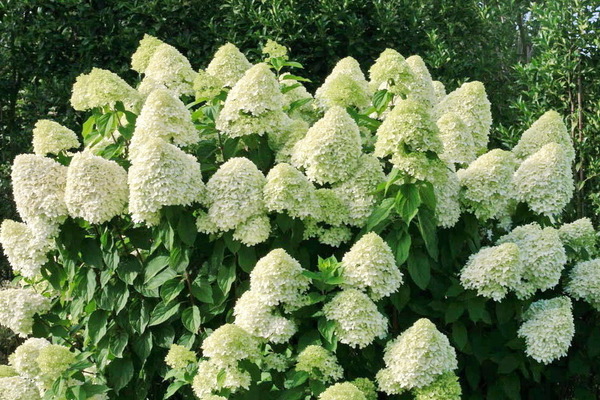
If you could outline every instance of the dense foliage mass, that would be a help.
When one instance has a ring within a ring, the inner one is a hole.
[[[373,400],[379,398],[451,399],[592,398],[598,394],[595,379],[600,329],[592,324],[600,300],[596,234],[589,218],[567,223],[562,216],[573,195],[573,145],[562,120],[552,111],[540,116],[512,151],[489,148],[492,108],[482,82],[467,82],[447,95],[443,83],[434,80],[422,58],[387,49],[371,65],[366,76],[353,57],[342,58],[313,95],[304,85],[300,63],[290,60],[286,47],[272,41],[265,43],[263,61],[253,65],[232,43],[220,48],[206,68],[197,72],[175,47],[146,34],[130,62],[143,78],[135,88],[109,70],[95,69],[78,77],[72,89],[72,107],[89,113],[80,135],[54,122],[41,120],[34,131],[35,153],[16,156],[12,170],[13,196],[22,222],[5,219],[0,228],[0,240],[17,278],[0,292],[0,323],[26,339],[0,370],[1,395],[10,400],[59,399],[263,399]],[[577,392],[561,385],[556,373],[578,380]]]

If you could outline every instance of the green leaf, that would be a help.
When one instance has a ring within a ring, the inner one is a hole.
[[[505,376],[500,379],[501,385],[504,391],[508,397],[512,400],[522,400],[521,393],[520,394],[521,389],[519,376],[515,373],[511,374],[512,375]]]
[[[151,290],[157,288],[161,286],[166,282],[176,277],[177,273],[171,268],[167,268],[151,279],[146,283],[146,289]]]
[[[427,257],[422,251],[418,250],[409,255],[408,260],[408,270],[411,277],[417,286],[422,290],[426,289],[429,283],[431,276],[429,259]]]
[[[190,215],[183,215],[179,220],[177,228],[177,233],[183,243],[187,244],[189,246],[193,246],[198,232],[197,231],[196,224],[194,218]]]
[[[153,345],[153,336],[151,331],[147,330],[141,337],[135,338],[132,342],[132,346],[134,351],[141,361],[145,361],[151,353]]]
[[[228,265],[225,265],[229,263],[224,263],[219,269],[217,275],[217,282],[219,287],[224,294],[229,293],[231,286],[236,278],[236,266],[233,262]]]
[[[210,304],[214,303],[213,297],[213,293],[211,285],[207,281],[201,277],[197,277],[192,284],[192,293],[196,299],[204,303]]]
[[[520,359],[515,356],[511,354],[507,355],[507,356],[503,357],[499,364],[498,371],[499,373],[504,374],[508,374],[512,372],[518,368],[520,364]]]
[[[180,278],[176,278],[178,279],[173,279],[163,284],[160,290],[160,295],[163,300],[168,303],[176,298],[179,294],[184,289],[185,285],[184,281]]]
[[[146,300],[138,300],[132,303],[129,314],[130,319],[130,323],[133,329],[138,333],[143,333],[145,330],[149,322],[150,316],[149,306]]]
[[[104,264],[102,254],[100,247],[96,240],[91,238],[87,238],[82,241],[80,250],[82,259],[84,263],[98,269],[104,269]]]
[[[134,369],[133,368],[133,364],[130,358],[117,358],[112,361],[109,365],[107,369],[108,375],[108,382],[110,387],[117,393],[128,384],[131,380],[133,376]]]
[[[283,75],[281,79],[284,80],[292,80],[302,82],[311,82],[311,80],[307,78],[301,77],[296,75],[288,74],[290,73]]]
[[[178,392],[179,389],[184,386],[188,384],[187,382],[183,381],[175,381],[170,384],[165,393],[164,398],[165,399],[167,399],[171,397]]]
[[[119,331],[115,334],[111,335],[109,345],[109,349],[112,355],[113,355],[117,358],[123,357],[123,352],[129,340],[129,335],[124,331]]]
[[[301,99],[291,102],[289,106],[287,111],[290,113],[308,103],[312,101],[314,99],[310,98],[303,98],[305,99]]]
[[[87,335],[90,339],[91,343],[95,345],[103,338],[107,331],[107,327],[108,313],[102,310],[95,310],[90,316],[87,323]]]
[[[155,257],[149,261],[147,263],[144,274],[144,284],[148,283],[152,278],[169,265],[169,256],[162,255]]]
[[[452,337],[456,345],[459,350],[463,350],[468,342],[468,335],[467,330],[465,326],[462,322],[458,321],[452,324]]]
[[[336,324],[334,321],[328,320],[324,317],[320,317],[318,321],[318,329],[324,339],[329,343],[333,343],[335,339],[334,340],[335,334]]]
[[[196,334],[200,328],[201,320],[200,311],[197,306],[193,306],[184,310],[182,314],[182,322],[185,328],[192,333]]]
[[[121,280],[129,285],[133,285],[135,279],[142,270],[142,266],[138,259],[133,257],[127,259],[122,263],[120,265],[116,270],[117,274]]]
[[[419,186],[419,192],[422,203],[426,206],[432,211],[435,211],[437,202],[433,186],[430,182],[421,182]]]
[[[393,208],[395,203],[395,199],[391,198],[386,198],[374,209],[368,219],[367,224],[367,231],[371,230],[376,226],[383,221],[388,218]]]
[[[408,259],[412,240],[410,234],[404,229],[398,232],[398,240],[395,253],[396,263],[399,265],[401,265]]]
[[[445,322],[447,323],[451,323],[456,321],[461,317],[465,310],[464,305],[460,303],[450,303],[450,304],[446,310],[445,315]]]
[[[425,244],[428,253],[432,259],[437,261],[438,257],[438,248],[437,229],[437,225],[435,217],[434,212],[426,208],[421,208],[418,214],[418,227]]]
[[[160,324],[164,322],[170,318],[178,312],[180,304],[176,302],[170,303],[166,303],[161,301],[156,305],[151,314],[150,319],[148,326],[152,326]]]
[[[257,261],[256,250],[252,247],[242,245],[238,251],[237,256],[238,264],[243,271],[247,273],[250,273],[254,267]]]
[[[418,189],[414,184],[405,184],[400,186],[395,201],[395,207],[397,212],[408,226],[417,213],[421,202],[421,200]]]

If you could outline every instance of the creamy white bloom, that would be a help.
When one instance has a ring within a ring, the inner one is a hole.
[[[585,251],[589,255],[596,255],[596,248],[597,234],[592,224],[592,221],[586,217],[585,218],[581,218],[571,223],[565,224],[560,227],[558,231],[560,239],[564,245],[577,252]]]
[[[196,73],[192,68],[187,58],[180,53],[176,48],[170,45],[164,43],[157,46],[149,59],[148,64],[144,72],[145,76],[144,80],[148,79],[155,84],[164,86],[174,92],[177,96],[194,94],[193,85]]]
[[[16,349],[9,357],[9,364],[18,372],[21,377],[32,380],[37,382],[42,373],[38,364],[37,360],[41,350],[51,345],[51,343],[45,339],[39,338],[29,338],[18,347]]]
[[[402,55],[394,49],[386,48],[379,56],[373,65],[369,68],[370,87],[371,91],[386,89],[392,93],[398,95],[405,95],[408,91],[408,84],[412,79],[411,69]]]
[[[379,312],[374,302],[364,293],[355,289],[347,289],[340,292],[328,303],[323,308],[324,315],[329,320],[335,322],[335,332],[341,343],[345,343],[352,347],[364,348],[373,342],[377,337],[382,338],[387,334],[387,319]]]
[[[411,79],[408,84],[408,98],[416,100],[429,109],[437,103],[432,79],[428,69],[421,57],[417,55],[414,55],[407,58],[406,62],[409,67],[411,74]]]
[[[264,213],[265,209],[263,198],[263,188],[266,182],[265,177],[251,160],[241,157],[230,159],[220,166],[219,170],[211,177],[206,186],[207,190],[207,202],[209,206],[208,214],[210,219],[220,230],[227,231],[236,227],[252,217]]]
[[[59,154],[60,152],[79,147],[80,144],[76,134],[70,129],[63,126],[56,122],[49,120],[38,120],[33,130],[33,142],[32,142],[35,154],[42,156],[49,154]]]
[[[350,240],[352,236],[352,232],[348,227],[344,226],[335,226],[328,228],[322,228],[318,230],[318,235],[317,235],[319,242],[327,245],[333,247],[339,247],[341,244]]]
[[[298,371],[302,371],[307,373],[311,379],[319,380],[325,383],[328,383],[340,380],[343,375],[343,369],[339,364],[336,355],[321,346],[313,345],[309,345],[298,355],[295,369]]]
[[[318,400],[366,400],[366,398],[362,391],[350,382],[346,382],[342,383],[337,383],[331,386],[319,395]]]
[[[134,134],[138,140],[142,140],[148,137],[157,137],[174,144],[178,146],[184,146],[193,144],[199,141],[199,133],[192,122],[190,113],[183,102],[171,91],[167,89],[156,89],[149,94],[136,121]]]
[[[433,85],[436,102],[436,105],[440,103],[444,98],[446,95],[446,90],[445,86],[442,82],[438,81],[433,81],[432,84]]]
[[[457,113],[453,112],[448,112],[440,117],[437,122],[437,126],[439,130],[439,137],[443,144],[443,152],[439,157],[447,162],[455,164],[468,164],[472,162],[477,158],[475,145],[473,141],[473,137],[470,130]]]
[[[196,363],[196,354],[192,351],[183,346],[175,344],[172,344],[165,358],[165,363],[170,367],[176,369],[180,369],[185,368],[191,363]]]
[[[7,219],[2,222],[0,229],[0,241],[10,264],[14,272],[31,279],[40,273],[40,268],[48,261],[47,252],[52,249],[52,241],[42,238],[37,238],[32,230],[25,224]]]
[[[290,79],[287,77],[291,74],[285,73],[280,76],[279,80],[282,89],[286,89],[283,95],[284,104],[283,105],[291,118],[302,120],[313,124],[317,117],[317,111],[314,106],[314,98],[307,90],[304,85],[294,79]],[[302,101],[305,103],[297,107],[297,103],[294,109],[290,111],[290,107],[293,103]],[[293,86],[295,87],[291,89],[287,89],[286,88]]]
[[[40,400],[41,398],[38,390],[33,381],[24,378],[19,376],[14,376],[12,377],[6,377],[0,378],[0,399],[5,400]]]
[[[88,151],[82,151],[73,157],[67,171],[67,181],[65,193],[65,202],[70,215],[77,218],[81,218],[93,224],[101,224],[125,212],[129,194],[127,182],[127,171],[115,162],[95,155]]]
[[[371,95],[371,91],[358,62],[353,57],[346,57],[338,62],[324,82],[322,86],[317,89],[315,93],[315,98],[317,105],[320,109],[325,110],[333,106],[348,107],[353,106],[362,109],[368,107]]]
[[[290,119],[282,129],[278,130],[273,130],[268,132],[268,140],[269,146],[275,153],[275,162],[282,163],[290,163],[293,153],[294,147],[298,141],[304,138],[309,128],[308,123],[302,120],[296,119]]]
[[[585,261],[577,263],[569,273],[569,281],[565,288],[566,292],[573,298],[583,300],[589,303],[595,308],[600,310],[600,259],[592,259],[594,260]]]
[[[448,228],[453,226],[458,222],[461,213],[460,200],[460,182],[452,164],[447,164],[445,168],[440,168],[439,175],[435,176],[433,180],[433,189],[436,200],[436,205],[435,214],[438,226]]]
[[[344,256],[341,262],[344,280],[342,288],[355,288],[367,292],[370,296],[375,301],[388,296],[395,292],[403,282],[403,276],[396,264],[395,258],[391,248],[380,236],[372,232],[361,237]]]
[[[260,358],[260,347],[261,343],[259,339],[250,334],[238,325],[230,324],[225,324],[214,331],[203,341],[202,345],[203,355],[210,358],[210,361],[220,366],[236,366],[238,361],[247,359],[254,362]]]
[[[76,360],[76,354],[70,351],[70,349],[64,346],[51,344],[40,349],[37,357],[36,362],[40,370],[39,382],[38,387],[47,390],[51,388],[53,384]]]
[[[304,218],[313,214],[316,206],[315,188],[305,175],[290,165],[285,163],[281,163],[274,166],[267,175],[266,179],[266,183],[263,190],[265,205],[269,211],[281,213],[285,212],[290,216],[294,218]]]
[[[205,70],[210,75],[217,77],[222,81],[224,86],[229,87],[233,87],[237,82],[252,65],[234,44],[228,43],[219,48],[211,61]]]
[[[518,200],[527,203],[530,209],[539,214],[554,216],[560,214],[572,198],[574,185],[570,162],[562,145],[555,143],[549,143],[523,161],[515,173],[513,181],[516,191]]]
[[[0,290],[0,324],[8,328],[21,337],[26,337],[32,333],[33,319],[35,314],[45,314],[51,307],[51,300],[29,288],[8,288]]]
[[[426,318],[417,321],[409,328],[394,340],[389,342],[386,347],[384,357],[386,367],[378,372],[377,377],[380,390],[390,395],[400,393],[404,390],[423,387],[432,383],[442,374],[455,370],[457,366],[456,352],[451,346],[446,336],[439,332],[434,324]]]
[[[570,299],[565,296],[555,298],[546,300],[539,300],[531,304],[527,312],[523,315],[524,321],[518,331],[518,336],[524,338],[526,343],[526,354],[542,364],[548,364],[557,359],[566,356],[568,350],[575,332],[572,310],[572,304]]]
[[[394,166],[405,174],[419,180],[433,183],[443,175],[448,167],[445,162],[437,158],[429,158],[426,153],[420,152],[409,152],[403,149],[397,149],[397,150],[390,160]]]
[[[253,246],[257,244],[265,242],[269,237],[271,230],[271,225],[269,217],[265,214],[260,214],[251,217],[236,227],[232,238],[248,246]]]
[[[133,111],[137,109],[141,100],[141,95],[125,81],[117,75],[110,71],[98,68],[93,68],[89,74],[83,74],[78,76],[72,90],[72,95],[70,101],[73,108],[78,111],[83,111],[98,107],[114,107],[117,102],[122,102],[129,109]]]
[[[513,243],[518,246],[521,260],[524,265],[521,280],[514,288],[517,296],[521,299],[528,298],[538,290],[543,291],[555,287],[559,282],[563,268],[567,260],[564,248],[561,242],[556,229],[550,227],[542,228],[534,223],[528,225],[518,226],[508,234],[503,236],[498,240],[496,244]]]
[[[517,165],[514,155],[510,152],[499,149],[494,149],[480,156],[465,169],[457,170],[458,179],[462,187],[461,196],[463,205],[477,217],[481,220],[501,217],[507,215],[516,195],[512,181],[512,177]]]
[[[279,372],[285,372],[289,367],[290,361],[287,355],[285,354],[270,353],[263,357],[263,366],[268,370],[275,370]]]
[[[296,144],[292,158],[292,164],[305,170],[307,177],[312,181],[320,184],[327,183],[334,183],[347,180],[357,166],[361,152],[361,140],[358,127],[345,109],[336,106],[331,108],[325,113],[324,117],[315,123],[308,131],[305,137]]]
[[[414,389],[415,400],[461,400],[462,390],[456,374],[452,372],[448,372],[441,375],[437,378],[429,385]]]
[[[476,290],[479,295],[499,301],[505,297],[509,290],[519,285],[521,280],[524,269],[524,265],[521,260],[519,248],[516,244],[508,242],[500,245],[481,249],[478,253],[472,255],[463,269],[462,269],[460,277],[462,285],[466,288]]]
[[[262,294],[256,291],[251,290],[247,291],[237,300],[233,313],[235,317],[235,324],[241,327],[250,334],[267,340],[273,343],[286,343],[296,333],[297,327],[294,322],[278,314],[273,307],[265,303]]]
[[[220,94],[223,89],[223,83],[220,78],[212,75],[203,70],[199,70],[194,80],[193,87],[195,94],[197,100],[204,99],[211,99],[215,97]]]
[[[317,221],[334,226],[339,226],[348,222],[349,216],[348,204],[339,196],[337,191],[329,188],[322,188],[315,191],[315,200],[316,204],[313,205],[313,209],[310,215]]]
[[[152,56],[156,50],[160,45],[165,43],[160,40],[150,35],[145,34],[143,38],[140,40],[139,45],[135,52],[131,58],[131,68],[136,71],[140,73],[144,73]]]
[[[227,389],[233,393],[237,392],[240,388],[248,389],[251,383],[251,377],[249,373],[234,366],[225,366],[219,365],[210,360],[203,360],[198,365],[198,369],[196,375],[193,380],[192,388],[196,396],[200,399],[205,399],[209,400],[213,399],[218,400],[221,396],[212,396],[212,392]]]
[[[129,205],[129,210],[135,222],[144,222],[149,225],[157,225],[159,221],[159,211],[163,206],[174,205],[188,205],[201,199],[205,189],[202,180],[200,165],[193,155],[187,154],[175,146],[170,144],[159,138],[147,138],[142,141],[136,141],[135,135],[129,149],[132,164],[128,172],[128,182],[130,190]]]

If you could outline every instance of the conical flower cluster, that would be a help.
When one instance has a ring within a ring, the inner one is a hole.
[[[316,199],[315,188],[311,182],[299,171],[290,165],[285,163],[281,163],[274,166],[267,175],[266,179],[266,183],[263,190],[265,205],[269,211],[274,212],[285,213],[294,218],[306,218],[314,213]]]
[[[358,62],[353,57],[346,57],[338,62],[330,74],[325,80],[322,86],[318,88],[315,93],[315,97],[318,107],[323,110],[336,106],[343,107],[354,107],[361,109],[368,107],[371,95],[368,82],[366,80]]]
[[[309,345],[298,355],[295,369],[298,371],[303,371],[307,373],[311,379],[319,380],[325,383],[335,382],[341,379],[343,375],[343,369],[339,364],[336,356],[325,348],[315,345]]]
[[[203,356],[210,358],[210,361],[219,366],[236,366],[239,361],[244,360],[257,361],[260,357],[260,340],[253,336],[237,325],[233,324],[225,324],[214,331],[202,342]]]
[[[145,76],[142,84],[146,83],[144,86],[148,88],[155,87],[163,87],[172,91],[177,96],[194,94],[193,85],[196,76],[196,72],[192,68],[187,58],[180,53],[176,48],[165,43],[163,43],[156,48],[149,59],[148,64],[144,72]],[[145,94],[150,94],[149,89]]]
[[[386,89],[390,92],[397,95],[406,95],[408,91],[408,84],[412,79],[411,69],[402,55],[395,50],[388,48],[381,53],[369,70],[370,85],[371,91]]]
[[[476,159],[476,150],[472,134],[466,125],[457,113],[453,112],[448,112],[440,117],[437,122],[437,126],[439,130],[439,137],[443,144],[443,152],[439,157],[447,162],[460,165],[469,164]]]
[[[122,102],[129,110],[137,110],[141,101],[141,97],[139,93],[117,75],[107,70],[97,68],[93,68],[89,74],[83,74],[78,76],[72,90],[71,104],[75,110],[83,111],[95,108],[101,108],[107,106],[113,108],[117,102]]]
[[[58,154],[69,149],[78,148],[80,144],[76,134],[71,130],[53,121],[47,120],[39,120],[35,125],[33,132],[33,147],[36,155],[44,156],[48,154]]]
[[[581,218],[573,222],[563,225],[558,229],[559,236],[564,246],[569,248],[574,251],[579,253],[584,252],[589,256],[595,255],[597,251],[596,247],[597,237],[597,233],[594,228],[592,222],[589,218]]]
[[[44,314],[50,309],[51,305],[50,299],[37,293],[33,289],[27,288],[19,289],[9,288],[0,290],[0,325],[4,326],[12,330],[16,334],[22,337],[26,337],[32,333],[33,319],[35,314]]]
[[[165,43],[151,35],[145,34],[143,38],[140,40],[139,45],[135,52],[131,58],[131,68],[141,74],[144,73],[149,63],[152,56],[160,45]]]
[[[577,263],[570,272],[569,277],[569,281],[565,289],[568,294],[575,299],[579,299],[587,302],[600,311],[600,259],[592,259],[594,260],[585,261]]]
[[[343,383],[337,383],[329,387],[319,395],[319,400],[366,400],[366,398],[362,391],[350,382],[345,382]]]
[[[416,100],[429,110],[437,103],[435,92],[432,79],[428,69],[421,57],[417,55],[414,55],[407,58],[406,62],[410,70],[412,78],[408,84],[408,98]]]
[[[25,224],[7,219],[5,219],[0,226],[0,242],[11,266],[14,273],[19,274],[28,278],[33,278],[39,274],[41,268],[48,260],[47,253],[52,247],[52,241],[41,238],[37,238],[31,228]]]
[[[228,43],[219,48],[211,61],[205,70],[207,74],[217,78],[222,81],[223,85],[227,87],[233,87],[253,65],[251,64],[235,45]]]

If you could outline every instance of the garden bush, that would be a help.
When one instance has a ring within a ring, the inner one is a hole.
[[[78,133],[49,120],[39,120],[33,131],[33,153],[16,156],[11,173],[14,199],[21,221],[5,220],[0,229],[0,242],[17,278],[0,292],[0,323],[25,339],[0,369],[0,393],[7,399],[283,399],[357,400],[394,399],[595,399],[598,395],[600,274],[594,227],[589,219],[563,220],[573,193],[574,146],[561,117],[550,109],[525,131],[512,151],[490,148],[491,108],[483,82],[467,82],[448,94],[442,82],[433,80],[423,58],[386,48],[365,73],[353,57],[341,59],[312,95],[303,84],[310,82],[284,46],[269,40],[263,47],[263,61],[253,65],[232,43],[220,47],[206,68],[196,71],[176,48],[147,34],[132,57],[130,66],[144,78],[133,86],[110,71],[96,68],[76,78],[70,104],[88,117]]]

